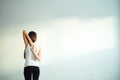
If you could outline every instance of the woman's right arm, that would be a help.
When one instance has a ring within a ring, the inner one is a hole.
[[[34,50],[34,47],[31,47],[31,49],[36,59],[39,61],[41,60],[41,52],[42,50],[40,46],[38,53]]]

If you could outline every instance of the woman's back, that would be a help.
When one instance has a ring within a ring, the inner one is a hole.
[[[37,60],[31,50],[30,44],[29,43],[25,49],[25,54],[26,52],[25,57],[25,67],[28,66],[39,66],[38,60]],[[39,48],[37,44],[36,44],[34,44],[34,49],[37,54],[39,50]]]

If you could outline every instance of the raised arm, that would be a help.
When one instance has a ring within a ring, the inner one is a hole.
[[[30,42],[30,46],[33,47],[33,43],[28,34],[26,30],[23,30],[23,36],[25,36],[28,42],[29,44]]]
[[[23,38],[25,46],[25,48],[26,48],[28,44],[28,40],[24,34],[23,33]],[[24,60],[26,58],[25,55],[26,54],[24,49]]]
[[[25,46],[26,47],[27,47],[28,41],[25,35],[24,34],[23,32],[23,38]]]

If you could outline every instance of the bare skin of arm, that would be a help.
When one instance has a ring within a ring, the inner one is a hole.
[[[28,41],[25,35],[24,34],[23,32],[23,38],[25,46],[25,49],[27,47],[28,43]],[[24,60],[25,58],[25,50],[24,52]]]
[[[38,53],[36,51],[35,53],[34,47],[31,47],[31,49],[34,55],[39,62],[41,58],[41,50],[42,50],[40,46]]]
[[[26,48],[28,44],[28,41],[25,35],[23,33],[23,38],[25,46]]]
[[[30,42],[30,46],[33,47],[33,43],[28,34],[26,30],[23,30],[23,34],[26,38],[28,41],[29,44]]]

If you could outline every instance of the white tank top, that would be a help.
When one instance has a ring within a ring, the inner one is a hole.
[[[31,50],[30,44],[29,43],[25,49],[25,66],[24,64],[25,67],[30,66],[38,66],[39,68],[39,62],[35,57]],[[39,46],[35,44],[34,43],[34,49],[36,53],[37,51],[37,54],[39,50]]]

